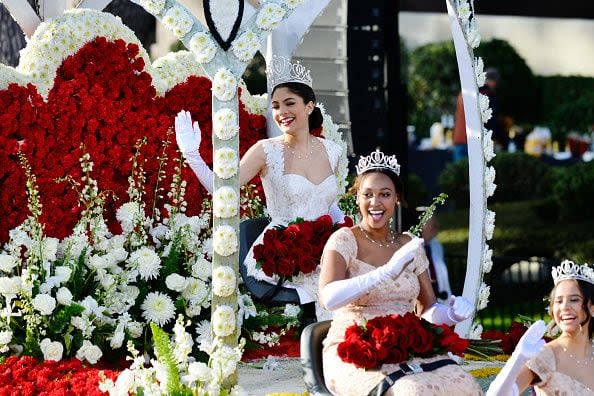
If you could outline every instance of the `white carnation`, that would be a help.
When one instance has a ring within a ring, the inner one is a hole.
[[[226,108],[222,108],[215,113],[213,117],[213,130],[215,134],[219,139],[224,140],[228,140],[234,137],[239,131],[239,127],[236,113],[232,109]]]
[[[233,334],[236,329],[236,324],[235,311],[230,306],[224,305],[219,305],[216,309],[212,316],[212,328],[216,336],[221,337],[225,337]]]
[[[138,270],[140,277],[144,280],[154,279],[158,277],[161,266],[161,261],[157,253],[149,247],[144,246],[132,253],[127,261],[130,263]]]
[[[488,96],[481,93],[479,93],[479,103],[481,111],[482,117],[482,122],[485,123],[492,117],[492,110],[489,106],[489,98]]]
[[[52,342],[49,338],[44,338],[40,343],[40,348],[43,354],[44,360],[48,360],[61,361],[64,349],[61,343],[56,341]]]
[[[16,295],[20,291],[21,287],[21,279],[18,277],[0,277],[0,294],[5,296],[10,295]]]
[[[96,270],[105,269],[109,267],[109,262],[106,256],[101,256],[96,254],[96,255],[91,256],[89,259],[88,265],[91,269]]]
[[[214,78],[212,82],[212,92],[216,98],[222,101],[228,101],[235,97],[237,90],[237,80],[233,74],[227,69],[219,69],[215,74]]]
[[[192,272],[192,276],[207,281],[211,277],[212,269],[212,263],[200,255],[196,259],[195,263],[191,266]]]
[[[481,38],[478,23],[475,18],[468,23],[466,31],[466,38],[469,45],[473,48],[477,48],[480,44]]]
[[[60,287],[56,293],[56,297],[57,301],[59,304],[67,306],[71,304],[73,296],[69,289],[65,287]]]
[[[233,227],[226,225],[222,225],[215,230],[213,234],[213,243],[214,251],[218,254],[225,257],[231,255],[237,251],[238,245],[237,235]]]
[[[291,304],[287,304],[284,311],[283,315],[286,317],[293,318],[297,318],[301,311],[300,307],[297,305]]]
[[[181,38],[191,31],[193,24],[193,19],[183,7],[179,5],[175,5],[168,10],[163,17],[162,20],[163,25],[170,30],[179,38]]]
[[[188,281],[182,276],[176,273],[175,273],[168,275],[165,281],[167,288],[174,291],[181,292],[185,289],[188,283]]]
[[[219,178],[224,179],[228,179],[236,175],[238,171],[238,157],[236,151],[231,148],[227,147],[223,147],[215,151],[213,165],[213,171]]]
[[[233,188],[227,186],[223,186],[216,190],[213,195],[213,216],[220,218],[228,218],[236,216],[238,212],[239,204],[239,199],[238,195]]]
[[[143,316],[147,322],[154,322],[159,326],[163,326],[173,319],[175,314],[175,308],[173,302],[169,296],[160,292],[151,292],[146,297],[141,306]]]
[[[129,335],[133,338],[138,338],[142,335],[144,327],[142,323],[134,321],[126,323],[126,328],[128,331]]]
[[[122,331],[116,331],[110,339],[110,347],[113,349],[117,349],[121,347],[125,338],[125,333]]]
[[[33,303],[33,307],[43,315],[50,315],[54,310],[56,306],[56,300],[51,296],[47,294],[39,294],[35,296],[32,302]]]
[[[188,366],[188,374],[181,379],[190,386],[197,382],[202,382],[204,383],[210,380],[211,376],[211,371],[209,367],[205,363],[199,362],[191,362]]]
[[[52,238],[48,237],[43,239],[43,253],[44,259],[48,260],[49,261],[55,261],[56,259],[56,255],[58,248],[59,240],[56,238]]]
[[[212,282],[213,293],[219,296],[223,297],[227,297],[234,293],[237,287],[237,281],[236,277],[235,272],[231,267],[227,266],[219,266],[213,271]]]
[[[199,32],[194,34],[190,40],[189,45],[190,49],[195,56],[197,61],[200,63],[207,63],[211,61],[214,57],[218,48],[211,38],[210,34],[206,32]]]
[[[5,254],[0,254],[0,271],[1,271],[9,273],[16,267],[17,263],[17,261],[13,256]]]
[[[493,264],[492,257],[493,251],[486,244],[485,246],[483,256],[482,272],[484,273],[488,273],[491,271]]]

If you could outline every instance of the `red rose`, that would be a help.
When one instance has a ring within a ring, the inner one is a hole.
[[[340,343],[337,348],[337,352],[340,358],[346,362],[355,364],[356,367],[370,369],[378,367],[377,352],[371,343],[357,338],[352,338],[347,341]]]
[[[449,351],[455,354],[462,356],[468,347],[469,345],[469,341],[465,339],[460,338],[458,334],[454,332],[451,328],[446,325],[441,325],[436,327],[443,329],[440,338],[440,345]]]

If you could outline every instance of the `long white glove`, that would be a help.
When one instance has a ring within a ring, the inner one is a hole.
[[[545,345],[543,338],[546,328],[544,321],[540,320],[532,325],[521,338],[514,351],[503,368],[491,384],[485,396],[515,396],[519,395],[519,390],[516,381],[518,375],[521,369],[527,361],[537,355]]]
[[[334,223],[341,223],[344,221],[345,215],[344,213],[339,207],[336,200],[332,203],[328,213],[331,216]]]
[[[327,284],[321,291],[321,296],[325,307],[329,310],[335,310],[344,306],[356,300],[385,281],[397,277],[408,263],[414,258],[416,252],[423,243],[423,239],[415,237],[398,250],[397,250],[387,263],[365,274],[342,280],[334,281]]]
[[[175,119],[175,124],[176,140],[180,150],[201,183],[211,195],[214,188],[214,179],[213,172],[203,160],[198,150],[201,142],[201,131],[196,120],[192,125],[191,115],[189,112],[182,110],[177,115]]]
[[[451,326],[463,321],[471,317],[474,310],[473,304],[465,298],[460,296],[458,297],[452,295],[449,300],[449,304],[445,305],[440,303],[435,303],[424,312],[420,317],[434,324],[438,325],[445,324]]]

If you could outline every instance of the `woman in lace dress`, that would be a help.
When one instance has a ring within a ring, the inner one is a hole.
[[[594,396],[594,342],[593,338],[594,324],[594,270],[586,264],[579,265],[567,260],[553,270],[554,287],[550,295],[549,313],[555,324],[561,331],[561,335],[546,345],[542,337],[546,327],[542,321],[535,323],[524,335],[502,371],[491,385],[487,394],[491,396],[500,395],[518,395],[529,386],[533,384],[537,395]]]
[[[310,131],[320,127],[323,120],[321,111],[317,106],[308,71],[304,74],[296,75],[292,72],[297,64],[291,64],[283,57],[268,74],[274,85],[271,96],[273,118],[283,133],[278,137],[260,140],[247,151],[240,161],[240,185],[244,185],[256,176],[260,175],[266,199],[267,209],[271,222],[253,244],[261,244],[265,231],[277,225],[285,225],[299,217],[305,220],[314,220],[329,213],[335,222],[342,222],[345,217],[336,204],[338,187],[335,175],[342,149],[334,142],[311,135]],[[190,113],[181,111],[176,118],[176,137],[179,147],[203,186],[211,193],[213,189],[213,173],[199,155],[200,130],[196,122],[192,125]],[[286,283],[282,286],[295,288],[302,304],[316,302],[318,272],[294,278],[292,283]],[[244,262],[249,275],[276,285],[277,280],[264,274],[261,269],[256,268],[252,246]],[[328,318],[329,312],[317,309],[318,319]]]
[[[335,395],[366,395],[389,374],[399,369],[398,365],[386,364],[375,370],[366,370],[341,360],[337,352],[337,347],[344,339],[345,330],[354,323],[360,323],[378,316],[416,312],[432,323],[453,325],[470,317],[473,310],[472,304],[461,297],[453,297],[448,306],[437,303],[427,271],[428,263],[421,239],[409,233],[395,234],[389,229],[389,222],[402,195],[402,190],[396,158],[376,152],[367,157],[362,157],[357,168],[358,176],[354,186],[362,221],[357,227],[339,229],[331,236],[325,247],[321,265],[320,288],[322,303],[335,314],[327,337],[324,342],[323,357],[324,376],[328,389]],[[472,377],[456,365],[449,364],[431,371],[405,376],[395,382],[385,395],[479,395],[482,391]],[[426,359],[415,359],[408,363],[427,363],[445,359],[444,355]]]

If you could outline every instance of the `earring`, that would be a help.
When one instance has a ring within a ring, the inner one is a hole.
[[[401,208],[401,204],[399,200],[397,203],[397,229],[398,233],[402,233],[402,225]]]

